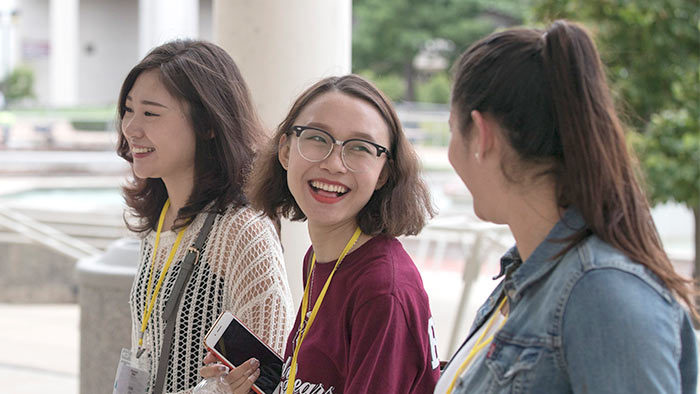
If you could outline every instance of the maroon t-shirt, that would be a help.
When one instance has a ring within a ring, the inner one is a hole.
[[[295,393],[432,393],[439,376],[439,363],[432,319],[428,299],[419,272],[399,241],[392,237],[376,236],[354,251],[347,255],[334,275],[314,322],[301,345],[295,382]],[[308,310],[312,308],[335,264],[336,263],[315,264]],[[292,331],[287,342],[281,388],[285,389],[301,316],[309,311],[299,311]],[[310,248],[304,260],[304,277],[306,282],[312,253]]]

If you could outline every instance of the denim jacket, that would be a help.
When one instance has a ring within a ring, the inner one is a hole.
[[[563,256],[553,259],[567,244],[558,241],[571,235],[586,225],[576,209],[569,209],[528,259],[522,263],[515,246],[501,258],[501,275],[507,275],[479,310],[470,332],[470,337],[489,317],[503,293],[507,295],[510,307],[508,320],[496,335],[486,351],[480,353],[455,386],[454,393],[694,393],[697,385],[697,359],[696,338],[688,314],[656,276],[643,266],[632,261],[621,252],[593,235],[580,242]]]

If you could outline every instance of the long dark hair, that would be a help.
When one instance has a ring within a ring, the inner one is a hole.
[[[195,132],[196,138],[194,186],[188,201],[179,211],[173,229],[180,228],[188,223],[211,202],[216,200],[213,208],[220,211],[232,203],[238,206],[248,203],[243,188],[258,146],[265,134],[246,85],[238,68],[230,56],[221,48],[209,42],[189,40],[177,40],[162,45],[153,49],[129,72],[122,85],[119,97],[117,126],[120,131],[117,146],[117,153],[127,161],[133,162],[129,146],[122,132],[122,121],[125,111],[125,100],[139,75],[146,70],[158,70],[162,82],[170,94],[186,105],[188,118]],[[160,178],[141,179],[134,175],[132,180],[122,188],[126,202],[140,222],[135,224],[127,222],[127,226],[133,231],[142,232],[154,229],[161,209],[168,196],[165,186]]]
[[[594,43],[584,28],[574,23],[558,20],[545,31],[532,29],[516,29],[495,33],[477,42],[464,53],[455,65],[455,78],[452,101],[461,129],[467,131],[471,121],[470,111],[477,110],[493,115],[499,122],[509,143],[524,163],[545,164],[548,168],[542,173],[553,176],[557,190],[557,203],[562,208],[573,206],[580,211],[588,226],[569,240],[565,252],[592,233],[654,272],[698,317],[692,305],[693,282],[677,274],[663,248],[651,216],[649,203],[637,178],[638,168],[626,145],[623,127],[616,113],[599,56]]]
[[[364,234],[414,235],[421,231],[428,217],[432,217],[434,213],[428,190],[420,176],[420,168],[416,153],[406,138],[397,115],[390,100],[370,82],[359,76],[351,74],[339,77],[330,77],[323,79],[307,89],[297,98],[286,117],[278,127],[276,134],[259,156],[251,176],[249,187],[252,205],[271,218],[281,215],[293,220],[305,220],[306,217],[296,202],[288,187],[286,171],[278,161],[278,146],[281,138],[292,126],[303,109],[316,98],[328,92],[339,92],[363,100],[374,107],[386,123],[389,130],[391,159],[387,161],[388,178],[385,184],[374,192],[367,204],[361,209],[356,218],[359,226]]]

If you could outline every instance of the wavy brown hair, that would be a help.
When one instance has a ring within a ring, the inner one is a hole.
[[[563,208],[573,206],[581,213],[587,226],[568,240],[567,251],[592,233],[625,253],[629,258],[647,267],[688,306],[697,319],[698,315],[692,307],[693,282],[677,274],[664,250],[651,216],[649,203],[637,177],[638,167],[626,144],[623,126],[616,113],[599,55],[594,43],[585,29],[574,23],[561,20],[554,22],[546,31],[533,29],[516,29],[495,33],[481,40],[468,49],[456,63],[452,102],[463,132],[467,132],[473,109],[493,115],[499,122],[510,145],[524,163],[547,164],[548,168],[543,174],[552,176],[556,184],[558,205]]]
[[[351,74],[346,76],[325,78],[311,86],[297,98],[286,117],[278,127],[275,135],[265,149],[261,151],[252,172],[249,184],[249,195],[253,206],[271,218],[281,215],[295,221],[307,219],[289,190],[287,180],[287,172],[278,160],[278,148],[280,139],[292,126],[303,109],[316,98],[328,92],[339,92],[359,99],[374,107],[386,123],[390,134],[390,147],[391,157],[386,163],[388,174],[386,183],[379,189],[375,191],[368,202],[357,215],[357,222],[363,233],[370,235],[385,234],[396,236],[417,234],[424,226],[428,217],[433,217],[434,211],[428,190],[420,176],[420,168],[416,153],[406,138],[397,115],[390,100],[370,82],[359,76]]]
[[[121,131],[126,98],[140,74],[148,70],[158,70],[162,82],[170,94],[182,103],[196,136],[194,185],[186,205],[179,210],[173,229],[181,228],[213,201],[213,209],[219,211],[231,204],[238,206],[248,204],[244,191],[244,185],[257,149],[265,132],[252,102],[249,90],[236,64],[223,49],[209,42],[190,40],[176,40],[154,48],[129,72],[122,85],[119,97],[117,126],[120,131],[117,144],[117,154],[132,164],[133,159],[126,139]],[[164,182],[159,178],[140,179],[134,174],[132,180],[122,188],[127,205],[135,216],[141,220],[136,224],[127,222],[128,229],[138,232],[144,232],[155,228],[162,207],[168,197]]]

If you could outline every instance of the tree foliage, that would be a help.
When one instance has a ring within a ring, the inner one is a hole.
[[[404,79],[406,86],[404,98],[410,100],[415,99],[415,86],[416,71],[413,66],[413,61],[417,54],[429,43],[437,39],[444,39],[451,43],[451,48],[443,51],[442,55],[446,58],[449,64],[474,41],[499,27],[521,23],[524,6],[513,0],[353,0],[353,69],[356,73],[368,70],[381,77],[392,75],[400,76]]]
[[[697,73],[700,55],[700,9],[696,0],[666,0],[644,1],[622,0],[535,0],[535,14],[539,20],[553,20],[559,18],[567,18],[584,22],[595,34],[603,58],[610,71],[610,77],[618,93],[633,112],[628,120],[634,125],[641,128],[647,124],[653,114],[669,108],[689,107],[693,103],[685,102],[683,98],[674,93],[674,87],[679,81],[693,82],[688,80],[688,74]],[[697,77],[692,88],[698,90]]]
[[[700,8],[695,0],[658,0],[654,1],[608,0],[536,0],[536,16],[550,20],[562,17],[581,20],[594,32],[604,61],[610,70],[609,76],[618,98],[626,107],[628,122],[643,134],[632,138],[640,156],[650,188],[650,195],[654,202],[676,201],[684,203],[694,210],[700,208],[700,188],[698,182],[700,139]]]
[[[609,68],[609,77],[619,100],[627,105],[627,122],[641,133],[630,135],[644,170],[651,200],[655,203],[674,201],[685,204],[695,212],[695,276],[700,279],[700,145],[700,8],[696,0],[665,0],[645,1],[623,0],[536,0],[535,14],[539,19],[550,20],[562,17],[582,21],[594,32],[603,60]]]
[[[21,100],[21,99],[34,97],[33,91],[34,77],[33,71],[27,67],[18,67],[8,74],[4,80],[0,81],[0,90],[4,95],[8,103],[12,103]]]

